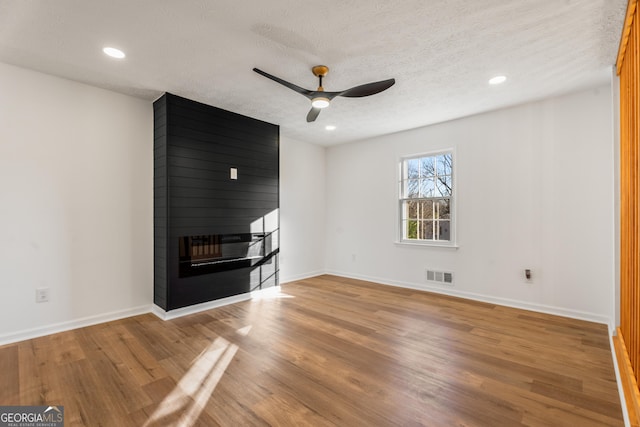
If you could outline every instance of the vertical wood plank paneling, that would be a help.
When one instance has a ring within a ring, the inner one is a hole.
[[[620,202],[621,216],[620,223],[621,277],[620,302],[620,324],[614,342],[621,373],[630,421],[633,426],[640,426],[640,391],[638,387],[640,368],[640,118],[640,54],[639,50],[640,32],[640,12],[637,6],[637,0],[630,0],[628,6],[617,63],[617,70],[620,77]]]
[[[167,306],[167,235],[168,207],[167,164],[166,158],[167,146],[167,104],[166,95],[154,102],[154,220],[154,304],[166,310]]]
[[[630,105],[632,112],[630,116],[631,138],[635,152],[636,167],[634,171],[636,175],[635,202],[635,212],[636,226],[634,229],[634,236],[636,243],[636,275],[633,284],[633,298],[632,302],[633,308],[632,326],[633,356],[633,366],[636,380],[638,380],[640,371],[640,279],[638,269],[640,269],[640,248],[638,248],[639,232],[640,232],[639,221],[640,210],[638,206],[640,202],[640,185],[638,181],[640,168],[639,154],[640,146],[640,122],[638,115],[640,112],[640,77],[640,65],[639,44],[640,38],[639,11],[636,5],[635,19],[632,26],[633,39],[630,47],[632,52],[633,65],[632,74],[629,79],[633,89]]]
[[[630,266],[633,270],[632,278],[627,285],[629,294],[628,309],[630,313],[629,322],[626,327],[630,353],[629,354],[633,372],[637,372],[637,367],[635,355],[636,347],[636,328],[634,320],[637,314],[636,306],[635,302],[636,298],[636,289],[638,270],[638,249],[636,233],[637,233],[637,205],[638,201],[637,186],[637,148],[634,139],[634,131],[633,127],[634,109],[633,101],[634,89],[634,80],[633,78],[635,65],[633,45],[635,41],[635,32],[631,31],[629,40],[628,53],[625,57],[628,61],[626,73],[627,84],[628,110],[627,122],[629,145],[631,152],[631,165],[630,169],[631,181],[631,197],[632,203],[630,207],[630,225],[629,230],[632,241],[632,245],[630,257]]]
[[[179,274],[179,259],[180,243],[192,236],[203,236],[268,232],[277,234],[279,226],[279,126],[186,99],[167,93],[154,104],[157,151],[155,159],[156,183],[156,239],[156,254],[163,248],[166,255],[163,259],[156,257],[156,268],[154,302],[166,311],[277,285],[278,281],[278,263],[277,248],[260,263],[246,267],[195,276],[184,277]],[[229,177],[232,166],[237,172],[236,180]],[[204,247],[197,247],[198,255],[204,255]]]

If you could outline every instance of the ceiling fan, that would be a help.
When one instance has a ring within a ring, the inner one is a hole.
[[[322,109],[328,107],[332,99],[338,96],[349,97],[363,97],[373,95],[383,91],[389,88],[395,83],[395,79],[391,79],[359,85],[343,91],[333,92],[325,92],[322,84],[322,80],[328,73],[329,67],[322,65],[312,67],[312,72],[319,80],[319,87],[314,91],[305,89],[267,73],[257,68],[253,68],[253,71],[301,94],[311,100],[312,107],[306,118],[307,123],[315,121]]]

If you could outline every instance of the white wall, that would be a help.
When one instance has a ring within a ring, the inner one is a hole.
[[[89,323],[148,310],[152,301],[153,281],[153,199],[152,190],[153,168],[152,103],[0,63],[0,217],[0,343],[84,323]],[[35,304],[35,288],[50,288],[50,302]]]
[[[284,283],[319,274],[324,273],[325,221],[325,148],[316,145],[283,137],[280,138],[280,202],[281,242],[280,265],[280,282]]]
[[[453,294],[599,321],[611,324],[614,304],[614,213],[613,180],[614,176],[611,87],[603,87],[414,130],[327,149],[327,237],[326,260],[327,270],[332,273]],[[455,148],[455,182],[457,194],[457,249],[397,245],[397,161],[402,156],[447,148]],[[455,287],[426,285],[426,267],[455,272]],[[532,268],[533,280],[528,284],[524,278],[524,268]]]
[[[614,317],[614,157],[611,87],[600,88],[419,129],[327,149],[304,142],[281,137],[281,283],[325,272],[426,289],[608,322]],[[153,289],[152,106],[149,102],[0,63],[0,327],[0,343],[149,310]],[[455,148],[458,198],[458,249],[396,246],[397,186],[397,162],[400,156],[441,149]],[[426,266],[455,272],[454,288],[433,288],[423,280]],[[51,302],[35,304],[35,288],[50,288]],[[533,269],[533,283],[524,281],[522,269]]]
[[[620,264],[621,260],[620,255],[620,189],[620,125],[621,121],[620,116],[620,81],[616,71],[616,67],[612,67],[611,73],[612,77],[612,130],[614,138],[614,153],[613,157],[614,169],[613,183],[614,205],[614,274],[615,280],[614,313],[614,326],[620,325],[620,283],[621,279],[620,274]]]

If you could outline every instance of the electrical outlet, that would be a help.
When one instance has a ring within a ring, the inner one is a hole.
[[[36,291],[36,302],[39,303],[48,302],[49,300],[49,288],[37,288]]]

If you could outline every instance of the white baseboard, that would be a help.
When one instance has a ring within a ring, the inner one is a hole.
[[[167,311],[156,305],[154,303],[151,308],[152,313],[161,319],[166,321],[193,314],[219,307],[232,304],[239,302],[263,297],[280,293],[280,286],[275,286],[269,288],[231,296],[178,309]]]
[[[593,313],[522,301],[490,296],[452,289],[448,287],[440,287],[394,280],[336,271],[329,271],[325,273],[343,277],[369,281],[386,285],[419,290],[468,299],[515,308],[538,312],[604,324],[611,330],[612,321],[609,317]]]
[[[283,284],[302,280],[326,274],[324,270],[320,270],[316,271],[303,274],[296,275],[285,277],[281,277],[280,280],[280,284]]]
[[[147,305],[128,309],[110,312],[86,317],[35,328],[0,335],[0,345],[4,345],[66,331],[94,325],[147,313],[151,312],[151,307]]]
[[[630,427],[630,421],[623,388],[622,383],[619,367],[615,350],[615,346],[613,342],[613,335],[611,332],[609,335],[609,343],[613,361],[614,369],[619,396],[620,401],[622,409],[623,416],[625,427]]]

